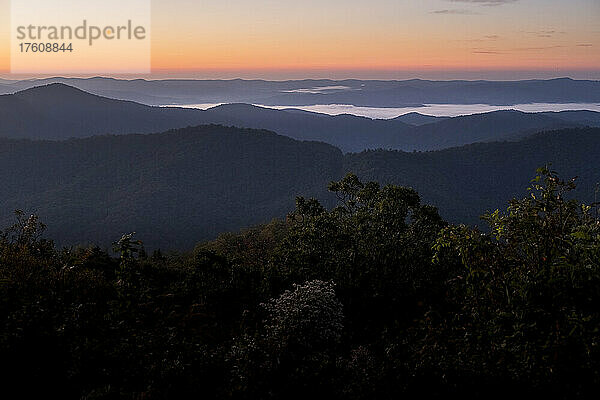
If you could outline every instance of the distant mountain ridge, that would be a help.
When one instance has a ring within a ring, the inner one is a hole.
[[[500,81],[433,81],[416,79],[399,81],[365,80],[337,80],[315,79],[284,81],[240,80],[122,80],[111,78],[55,78],[1,82],[0,93],[6,94],[51,83],[63,83],[99,95],[117,99],[133,101],[151,105],[182,104],[233,103],[293,106],[304,106],[322,104],[345,104],[370,107],[398,107],[419,106],[425,104],[478,104],[507,105],[542,102],[549,103],[600,103],[600,82],[565,78],[544,80]],[[327,90],[322,88],[336,88]]]
[[[406,141],[412,140],[412,147],[417,150],[436,150],[465,145],[473,143],[512,140],[526,136],[544,130],[552,130],[573,127],[581,127],[585,125],[572,121],[566,121],[560,118],[560,113],[552,116],[543,114],[527,113],[514,110],[507,110],[503,111],[497,111],[481,114],[476,114],[446,119],[436,123],[422,125],[414,128],[409,136],[405,137]]]
[[[45,86],[32,88],[10,95],[0,95],[0,135],[5,137],[43,139],[64,139],[72,137],[81,137],[101,134],[148,133],[189,125],[198,125],[201,121],[193,110],[179,109],[167,110],[157,107],[152,107],[128,101],[110,99],[88,93],[66,85],[57,83]]]
[[[321,141],[335,146],[346,152],[359,152],[367,149],[434,150],[484,141],[514,140],[539,131],[571,127],[600,126],[600,114],[586,111],[574,112],[529,114],[517,111],[502,111],[450,118],[435,118],[414,114],[387,120],[381,120],[349,115],[330,115],[294,110],[278,110],[243,104],[228,104],[205,110],[178,108],[154,107],[128,101],[112,99],[91,94],[63,84],[56,83],[46,86],[33,88],[10,95],[0,95],[0,136],[13,138],[52,139],[64,139],[72,137],[86,137],[103,134],[154,133],[176,128],[206,124],[217,124],[246,128],[267,129],[298,140]]]
[[[418,126],[442,121],[451,118],[449,117],[438,117],[429,115],[425,115],[420,113],[415,112],[411,112],[397,117],[392,120],[397,120],[408,124]]]

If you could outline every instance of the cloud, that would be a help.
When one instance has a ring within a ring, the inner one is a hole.
[[[460,9],[442,9],[444,10],[439,10],[431,11],[431,14],[435,14],[454,15],[475,15],[480,14],[470,10]]]
[[[516,52],[533,52],[544,51],[554,49],[563,48],[568,47],[563,45],[554,45],[550,46],[530,47],[510,48],[478,47],[471,48],[472,54],[512,54]],[[587,47],[592,45],[584,44],[583,46]],[[581,44],[577,46],[582,46]]]
[[[555,45],[551,46],[532,47],[516,48],[515,48],[511,50],[518,51],[540,51],[552,49],[561,48],[563,48],[567,46],[559,45]]]
[[[504,53],[499,51],[485,50],[475,50],[471,53],[476,54],[488,54],[493,55],[500,54],[504,54]]]
[[[476,4],[484,6],[498,6],[511,3],[517,2],[519,0],[445,0],[451,2]]]
[[[504,49],[493,46],[480,46],[478,47],[473,47],[470,49],[473,54],[486,54],[491,55],[502,54],[506,54],[506,52]]]
[[[554,36],[558,34],[563,34],[567,33],[563,31],[549,30],[543,30],[539,31],[529,31],[525,33],[535,35],[538,37],[549,38]]]
[[[478,38],[460,39],[454,39],[453,41],[463,42],[470,43],[481,43],[483,44],[496,41],[500,39],[502,37],[499,35],[486,35]]]

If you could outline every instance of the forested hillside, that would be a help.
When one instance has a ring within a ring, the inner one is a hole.
[[[4,193],[0,201],[0,220],[5,224],[12,219],[12,213],[16,208],[39,213],[50,226],[50,234],[62,244],[95,243],[108,246],[118,234],[136,231],[145,240],[148,246],[175,249],[189,248],[197,241],[213,237],[219,233],[267,221],[275,217],[283,217],[293,205],[295,197],[303,193],[323,198],[327,183],[342,175],[342,154],[338,149],[322,143],[300,142],[266,131],[238,129],[219,126],[204,126],[151,135],[98,136],[93,138],[53,142],[49,141],[0,140],[0,182]]]
[[[577,193],[580,198],[587,201],[593,201],[596,186],[600,181],[600,170],[597,166],[597,161],[600,156],[600,129],[573,129],[539,133],[519,142],[481,143],[438,151],[425,152],[371,151],[347,155],[345,159],[345,170],[354,172],[364,179],[413,187],[429,202],[439,207],[442,215],[452,222],[476,224],[483,213],[494,210],[502,205],[504,200],[519,194],[529,181],[528,171],[547,163],[571,177],[577,176],[579,185]]]
[[[344,156],[340,150],[323,143],[297,141],[265,131],[209,126],[202,126],[149,135],[102,136],[62,141],[0,140],[0,182],[5,193],[0,200],[0,221],[7,224],[16,208],[37,213],[49,224],[51,236],[61,244],[96,243],[106,247],[123,232],[138,232],[149,248],[186,249],[198,241],[209,239],[220,233],[283,217],[299,194],[316,197],[328,205],[331,199],[324,190],[327,183],[351,171],[361,178],[416,188],[426,201],[439,207],[442,216],[452,222],[478,224],[480,214],[496,208],[527,186],[530,171],[549,162],[569,176],[579,176],[579,196],[586,201],[593,200],[596,183],[600,181],[600,170],[594,166],[600,154],[600,129],[577,129],[541,133],[519,142],[484,143],[433,152],[370,151]]]

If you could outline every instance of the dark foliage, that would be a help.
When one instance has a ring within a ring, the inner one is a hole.
[[[542,168],[524,200],[512,200],[506,212],[497,211],[485,216],[490,232],[444,223],[433,206],[423,205],[414,189],[361,181],[353,174],[329,185],[340,204],[329,211],[314,199],[298,198],[296,210],[286,219],[200,244],[190,254],[148,253],[134,235],[123,235],[110,255],[96,247],[59,249],[43,238],[45,226],[36,217],[17,212],[16,224],[0,235],[0,313],[3,322],[0,349],[4,392],[27,397],[88,399],[105,398],[157,399],[168,398],[300,399],[313,398],[377,399],[450,397],[459,394],[465,398],[531,396],[571,399],[586,398],[600,386],[600,228],[596,205],[583,205],[568,197],[575,181],[562,181],[548,168]]]

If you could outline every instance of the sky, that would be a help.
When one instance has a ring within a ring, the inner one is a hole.
[[[447,79],[514,79],[545,78],[569,76],[580,79],[600,79],[600,0],[276,0],[152,0],[151,51],[152,75],[139,77],[239,78],[284,79],[317,78],[405,79],[412,78]],[[10,74],[10,18],[9,0],[0,0],[0,76],[10,79],[24,77]]]

